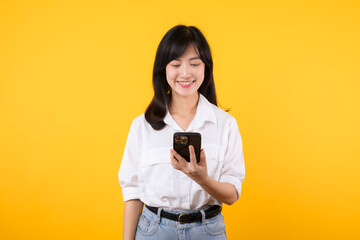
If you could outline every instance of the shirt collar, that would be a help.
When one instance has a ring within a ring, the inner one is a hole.
[[[201,128],[205,123],[206,122],[211,122],[215,124],[217,124],[216,116],[214,111],[213,104],[208,101],[203,95],[199,93],[199,99],[197,107],[197,111],[195,116],[188,128],[187,131],[192,131]],[[167,112],[164,118],[164,122],[168,125],[177,130],[182,131],[183,131],[181,128],[172,117],[169,112],[167,107],[166,112],[167,110]]]

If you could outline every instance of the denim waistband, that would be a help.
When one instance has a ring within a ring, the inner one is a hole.
[[[164,218],[159,216],[161,215],[151,212],[148,208],[144,207],[143,214],[145,217],[152,221],[155,221],[160,223],[164,225],[170,226],[178,228],[187,228],[191,227],[200,226],[205,222],[211,221],[212,219],[214,220],[221,215],[221,213],[217,216],[211,219],[205,219],[205,215],[204,211],[209,208],[212,206],[207,206],[199,210],[183,211],[185,210],[176,211],[178,210],[159,209],[160,211],[164,211],[175,214],[187,214],[191,213],[200,212],[203,216],[203,221],[201,222],[186,223],[184,224],[179,223],[179,222]]]

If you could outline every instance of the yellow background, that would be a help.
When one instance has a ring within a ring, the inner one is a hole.
[[[211,46],[214,60],[214,73],[219,101],[237,120],[243,138],[246,172],[241,199],[232,206],[225,206],[224,215],[229,239],[360,239],[360,225],[360,82],[360,3],[356,1],[94,1],[29,1],[2,0],[0,6],[0,239],[121,239],[123,203],[117,176],[129,127],[133,118],[143,113],[152,96],[151,76],[156,49],[165,32],[177,24],[196,25],[203,31]]]

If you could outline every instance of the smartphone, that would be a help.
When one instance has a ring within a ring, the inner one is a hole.
[[[200,160],[201,139],[201,134],[196,132],[175,132],[173,136],[173,149],[178,153],[188,162],[190,162],[190,158],[189,147],[191,145],[194,147],[197,164]]]

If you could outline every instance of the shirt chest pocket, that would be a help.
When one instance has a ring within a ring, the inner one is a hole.
[[[155,195],[160,196],[167,192],[172,192],[174,183],[174,169],[170,163],[170,149],[166,148],[156,148],[143,153],[143,158],[141,162],[140,169],[140,180],[143,184],[144,188],[143,190],[149,195]]]
[[[223,163],[223,158],[221,154],[220,147],[219,145],[213,144],[204,144],[202,147],[204,148],[207,164],[207,168],[210,178],[217,180],[220,178],[221,171]]]

